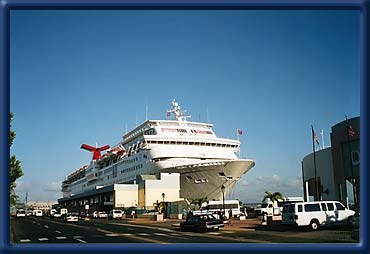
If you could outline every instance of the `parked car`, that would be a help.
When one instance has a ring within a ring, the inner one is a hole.
[[[18,211],[17,209],[16,216],[17,217],[26,217],[26,213],[24,209],[19,209]]]
[[[107,218],[108,216],[106,212],[104,211],[100,211],[102,212],[98,212],[97,217],[98,218]]]
[[[108,215],[108,219],[121,219],[124,213],[122,210],[111,210]]]
[[[59,213],[54,213],[52,217],[56,218],[60,218],[62,215]]]
[[[184,222],[180,222],[180,229],[183,231],[188,231],[186,230],[193,231],[208,231],[213,230],[217,231],[220,227],[224,227],[223,221],[215,218],[212,214],[204,214],[200,215],[194,215],[189,218]]]
[[[106,212],[104,211],[95,211],[92,213],[92,217],[95,218],[107,218],[108,216]]]
[[[337,201],[318,201],[314,202],[300,202],[292,204],[288,204],[284,206],[283,210],[282,219],[282,224],[288,225],[305,226],[309,226],[311,230],[317,230],[321,226],[326,226],[330,225],[343,224],[352,225],[353,216],[355,215],[355,211],[345,208],[344,205]]]
[[[65,216],[64,220],[67,222],[77,222],[78,220],[78,213],[69,213]]]

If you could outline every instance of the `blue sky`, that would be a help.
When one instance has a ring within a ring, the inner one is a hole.
[[[193,121],[208,121],[213,123],[216,134],[220,137],[236,138],[236,128],[243,129],[241,157],[256,160],[256,166],[242,178],[231,195],[247,202],[261,201],[264,191],[279,191],[288,196],[302,196],[301,159],[312,151],[311,123],[318,132],[324,128],[325,146],[330,145],[330,127],[348,117],[360,116],[360,63],[359,11],[142,11],[11,11],[10,47],[11,91],[10,98],[11,110],[16,115],[12,126],[18,135],[10,151],[22,162],[24,176],[17,181],[17,192],[22,202],[27,191],[29,200],[39,201],[54,200],[61,197],[60,183],[67,174],[90,161],[91,154],[79,148],[82,143],[115,145],[119,142],[126,129],[130,130],[145,120],[145,109],[148,104],[148,119],[163,119],[172,99],[176,98],[192,117]]]

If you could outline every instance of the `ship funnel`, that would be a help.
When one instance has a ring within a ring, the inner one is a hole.
[[[110,148],[110,147],[111,146],[107,145],[100,147],[94,147],[86,144],[82,144],[81,147],[81,149],[83,149],[87,150],[91,152],[93,152],[93,156],[92,160],[97,160],[101,158],[101,153],[99,152],[106,150]]]

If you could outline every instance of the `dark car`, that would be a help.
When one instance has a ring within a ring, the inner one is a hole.
[[[220,227],[224,227],[223,221],[215,218],[212,214],[203,214],[201,215],[194,215],[190,217],[187,221],[183,222],[180,223],[180,229],[183,231],[188,231],[186,230],[193,231],[209,231],[213,230],[217,231]]]

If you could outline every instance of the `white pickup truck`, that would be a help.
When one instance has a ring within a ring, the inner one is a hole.
[[[268,199],[260,205],[262,206],[255,209],[257,215],[262,215],[266,214],[267,216],[280,215],[281,215],[284,205],[290,203],[302,202],[305,200],[301,197],[285,197],[284,199],[280,199],[277,201],[272,202],[272,201]]]

